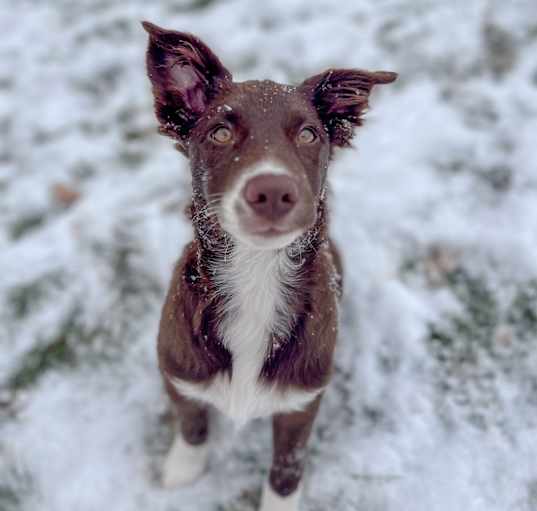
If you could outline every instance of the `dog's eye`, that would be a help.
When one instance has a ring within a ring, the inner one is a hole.
[[[298,133],[297,138],[298,143],[303,144],[310,144],[314,142],[317,138],[317,135],[313,129],[308,127],[305,127]]]
[[[215,129],[209,134],[209,138],[215,142],[221,144],[225,144],[231,141],[232,137],[232,133],[230,129],[224,126],[220,126]]]

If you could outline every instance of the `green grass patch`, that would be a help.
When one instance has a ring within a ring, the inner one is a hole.
[[[507,320],[508,324],[512,325],[518,338],[527,341],[537,338],[537,280],[532,280],[518,289],[510,308],[507,313]]]
[[[473,360],[475,356],[474,346],[490,347],[495,329],[499,319],[499,306],[493,293],[484,280],[471,275],[463,269],[458,269],[446,274],[446,282],[463,307],[463,312],[459,315],[451,316],[448,328],[431,325],[430,330],[430,339],[432,343],[440,348],[445,347],[454,348],[458,346],[460,350],[458,354],[459,361]]]
[[[53,272],[42,277],[30,283],[14,287],[7,294],[7,306],[11,316],[17,319],[21,319],[27,316],[42,303],[49,293],[52,288],[57,288],[62,285],[64,279],[60,272]]]
[[[11,224],[9,231],[10,236],[14,241],[19,239],[43,225],[45,221],[45,215],[37,213],[31,214],[21,217]]]
[[[537,341],[537,281],[533,280],[517,286],[513,298],[507,306],[500,306],[495,294],[484,279],[472,275],[463,268],[447,274],[447,284],[462,305],[462,313],[449,317],[447,325],[431,325],[429,338],[432,344],[441,348],[437,353],[442,357],[443,348],[458,349],[457,358],[459,362],[476,361],[476,349],[481,348],[487,351],[491,356],[497,356],[498,344],[496,335],[499,327],[503,326],[508,327],[512,335],[512,344],[519,344],[523,341]]]
[[[0,471],[0,511],[18,511],[23,509],[24,501],[25,497],[30,496],[34,491],[33,481],[28,473],[12,467],[7,467],[7,471]]]
[[[27,388],[37,383],[39,379],[52,369],[63,369],[76,366],[80,361],[78,347],[91,344],[95,337],[102,333],[98,330],[89,331],[80,324],[78,309],[74,309],[61,325],[56,335],[45,342],[39,342],[23,356],[20,362],[8,379],[7,387],[15,391]]]
[[[50,369],[74,365],[76,356],[73,348],[69,345],[65,336],[61,335],[58,338],[43,346],[37,346],[31,349],[23,358],[22,362],[9,379],[8,386],[16,391],[27,387],[37,382],[40,377]]]
[[[523,389],[533,378],[532,355],[537,347],[537,281],[530,281],[511,290],[513,298],[503,303],[500,296],[483,277],[472,275],[462,268],[447,274],[446,283],[461,304],[461,311],[448,317],[441,323],[429,325],[429,333],[426,340],[433,355],[440,365],[436,375],[440,399],[456,404],[471,424],[483,430],[494,424],[503,428],[507,419],[501,411],[510,407],[504,400],[502,389],[507,383]],[[532,400],[531,391],[524,391],[524,399]],[[508,291],[502,287],[503,294]],[[526,383],[521,387],[521,381]]]
[[[219,0],[188,0],[190,1],[180,3],[173,6],[173,10],[180,12],[189,12],[203,10],[208,8],[219,2]]]

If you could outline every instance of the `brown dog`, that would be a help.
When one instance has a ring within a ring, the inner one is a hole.
[[[163,480],[166,487],[190,483],[203,472],[207,458],[208,406],[212,406],[241,423],[256,417],[273,416],[274,458],[261,506],[264,511],[298,510],[306,443],[330,374],[337,332],[337,301],[341,288],[339,257],[328,237],[326,217],[326,174],[333,148],[348,146],[367,104],[372,86],[394,82],[396,73],[334,68],[306,80],[297,87],[267,81],[232,82],[231,74],[205,44],[190,34],[165,30],[146,22],[144,27],[150,35],[147,62],[161,132],[175,139],[179,150],[191,160],[193,196],[191,209],[195,240],[188,245],[176,267],[161,318],[158,346],[160,370],[180,421],[180,432],[176,437],[164,465]]]

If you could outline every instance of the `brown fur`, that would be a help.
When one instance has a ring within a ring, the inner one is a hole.
[[[170,383],[172,377],[208,386],[218,373],[233,378],[232,356],[217,334],[223,297],[216,288],[212,262],[224,259],[234,243],[208,206],[231,188],[243,171],[259,161],[277,160],[300,185],[300,201],[293,222],[305,233],[285,250],[299,267],[296,283],[288,284],[287,314],[294,320],[286,338],[273,338],[259,377],[259,384],[274,385],[281,389],[321,390],[329,381],[337,333],[337,301],[341,293],[341,258],[328,237],[325,182],[329,160],[334,148],[348,145],[368,103],[368,95],[374,85],[394,81],[395,73],[343,69],[326,71],[307,80],[297,87],[278,84],[267,80],[235,83],[218,59],[200,40],[189,34],[170,31],[145,23],[150,39],[147,57],[148,72],[153,86],[156,113],[163,132],[176,140],[179,148],[191,161],[193,194],[191,213],[196,238],[185,249],[175,269],[162,313],[158,338],[159,365],[168,391],[181,421],[181,432],[186,442],[195,445],[205,442],[209,431],[207,407],[180,395]],[[304,451],[321,399],[321,393],[302,411],[275,415],[273,419],[274,457],[269,480],[274,491],[283,496],[291,494],[299,484],[304,464]],[[207,136],[218,126],[228,127],[233,132],[233,144],[212,144]],[[299,146],[296,136],[305,125],[317,135],[314,143]]]

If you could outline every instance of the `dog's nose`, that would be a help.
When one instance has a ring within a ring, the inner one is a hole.
[[[279,175],[263,174],[252,178],[245,185],[243,191],[243,195],[246,202],[256,214],[271,221],[277,221],[282,218],[294,208],[298,200],[298,188],[294,180],[288,176],[284,175]]]

